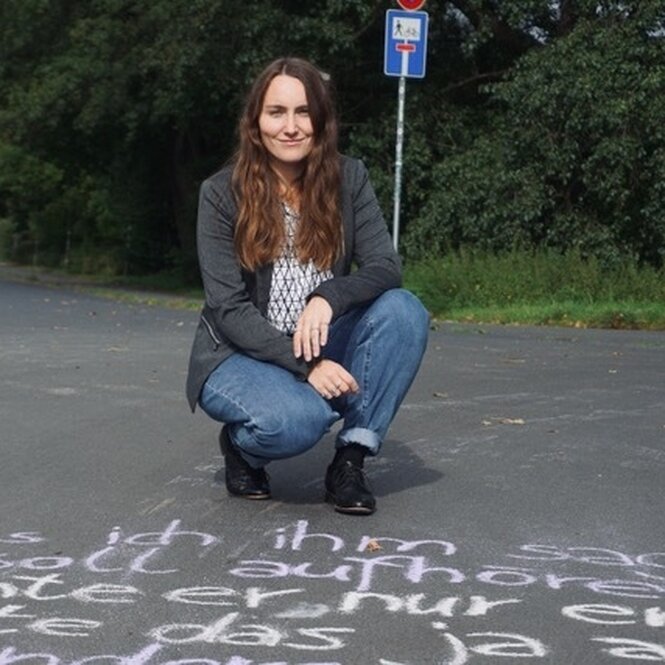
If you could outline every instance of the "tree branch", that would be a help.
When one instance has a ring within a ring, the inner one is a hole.
[[[563,36],[571,32],[579,19],[579,14],[577,10],[577,0],[560,0],[560,17],[557,25],[556,32],[558,36]]]
[[[511,27],[500,15],[495,8],[484,2],[482,10],[477,9],[467,0],[448,0],[452,5],[465,15],[473,27],[478,31],[487,25],[497,42],[505,46],[513,55],[518,56],[533,47],[541,45],[531,34]]]
[[[480,73],[451,84],[442,89],[441,91],[444,95],[452,91],[471,84],[489,80],[500,80],[510,69],[506,67],[505,69],[488,72]]]

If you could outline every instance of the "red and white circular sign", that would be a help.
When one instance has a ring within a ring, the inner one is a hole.
[[[426,0],[397,0],[399,5],[405,10],[410,11],[415,11],[421,9],[424,4]]]

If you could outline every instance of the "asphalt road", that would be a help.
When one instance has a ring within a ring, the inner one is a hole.
[[[665,662],[665,334],[444,324],[433,330],[424,365],[393,426],[380,456],[366,463],[380,504],[376,514],[365,519],[338,515],[322,501],[322,476],[332,452],[332,434],[306,456],[270,466],[274,500],[255,503],[229,498],[214,477],[222,462],[216,444],[217,426],[200,413],[190,414],[182,392],[196,313],[120,304],[65,289],[0,281],[0,664],[239,665],[510,665],[528,660],[561,665]]]

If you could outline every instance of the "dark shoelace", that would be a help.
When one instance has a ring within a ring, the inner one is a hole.
[[[335,483],[339,489],[345,489],[350,486],[360,486],[364,489],[369,490],[366,477],[362,468],[348,461],[343,464],[336,467],[333,472],[335,481]]]

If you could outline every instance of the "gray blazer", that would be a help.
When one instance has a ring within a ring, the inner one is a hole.
[[[242,269],[235,255],[233,240],[237,209],[231,187],[232,167],[227,166],[203,182],[200,191],[197,230],[198,256],[205,294],[205,303],[195,335],[191,353],[187,381],[187,396],[191,409],[195,409],[203,385],[212,371],[223,361],[237,350],[258,360],[277,364],[305,380],[309,368],[305,360],[294,358],[291,337],[278,330],[265,319],[270,291],[272,265],[266,265],[253,272]],[[323,296],[332,307],[334,319],[355,306],[371,301],[387,290],[401,286],[401,267],[399,258],[394,249],[365,166],[358,160],[342,156],[341,208],[344,231],[344,252],[332,268],[333,278],[323,283],[310,294]]]

